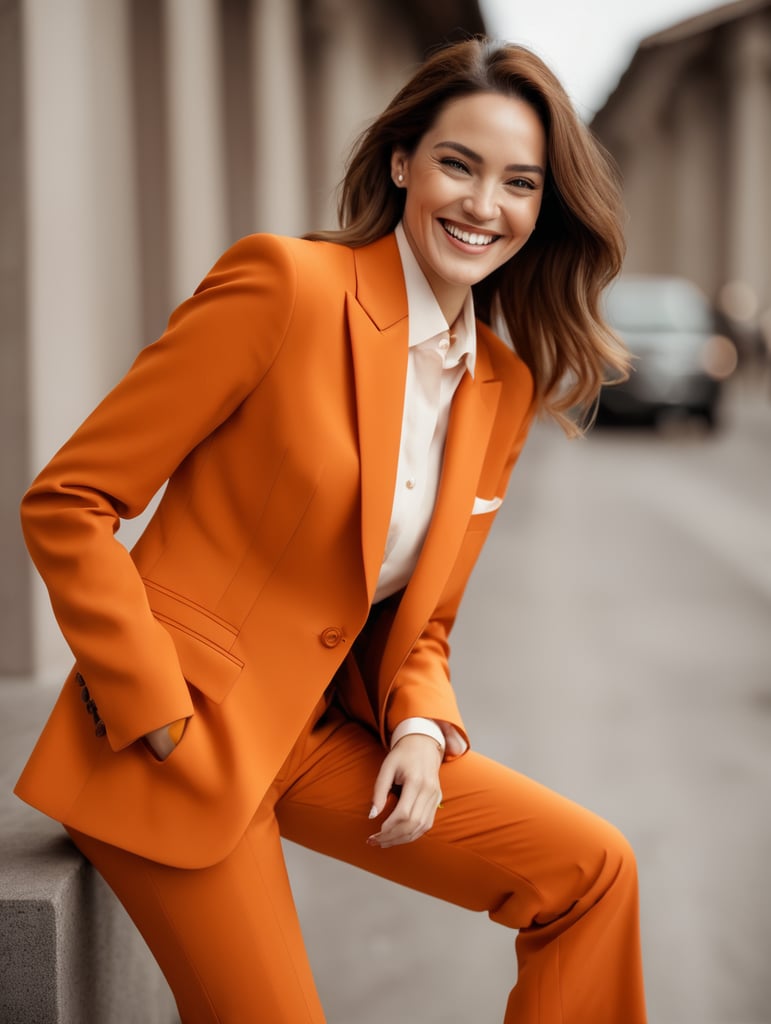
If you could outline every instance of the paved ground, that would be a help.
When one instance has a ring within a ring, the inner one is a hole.
[[[651,1024],[771,1024],[771,814],[771,402],[768,389],[750,380],[733,390],[723,431],[712,437],[686,425],[660,433],[633,430],[597,431],[587,441],[566,443],[554,429],[537,428],[515,473],[510,492],[466,598],[454,637],[454,678],[475,746],[584,803],[620,825],[637,849],[642,881],[644,932]],[[507,991],[514,980],[513,934],[479,916],[434,902],[291,846],[287,853],[311,957],[330,1024],[494,1024],[501,1019]]]

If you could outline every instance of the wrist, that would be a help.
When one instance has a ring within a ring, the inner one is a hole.
[[[434,737],[424,733],[412,732],[404,735],[391,744],[391,751],[395,750],[397,746],[418,748],[425,744],[429,745],[437,751],[440,764],[444,757],[444,745],[439,743]]]

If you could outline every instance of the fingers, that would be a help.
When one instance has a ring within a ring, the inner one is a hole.
[[[174,744],[168,734],[167,727],[162,728],[151,732],[144,736],[144,741],[146,745],[157,760],[162,761],[166,759],[174,748]]]
[[[369,815],[369,819],[374,819],[383,812],[389,794],[395,782],[394,776],[395,766],[393,760],[387,757],[382,764],[376,780],[373,792],[373,800]]]
[[[432,827],[441,796],[439,781],[439,768],[441,761],[441,753],[432,739],[421,735],[403,737],[386,758],[376,780],[370,818],[383,813],[388,795],[395,785],[402,788],[395,807],[382,824],[380,831],[367,838],[370,845],[386,848],[415,841]]]
[[[180,719],[168,725],[152,731],[144,736],[144,741],[156,759],[162,761],[168,757],[182,738],[187,719]]]
[[[367,842],[382,849],[413,842],[429,831],[433,824],[438,806],[441,801],[441,793],[438,787],[433,785],[427,788],[413,787],[408,785],[403,788],[395,808],[383,823],[379,832],[369,837]]]

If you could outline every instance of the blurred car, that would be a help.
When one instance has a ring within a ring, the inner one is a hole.
[[[633,355],[633,367],[629,381],[601,389],[600,416],[606,419],[628,419],[656,421],[667,413],[694,414],[703,417],[709,427],[716,426],[721,388],[724,382],[735,370],[738,360],[736,345],[718,331],[715,312],[706,296],[690,281],[677,277],[645,275],[624,275],[605,292],[605,310],[608,322],[624,340]]]

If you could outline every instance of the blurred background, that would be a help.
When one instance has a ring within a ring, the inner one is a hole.
[[[0,4],[0,323],[0,459],[0,701],[4,778],[10,784],[70,662],[20,538],[17,508],[28,482],[190,293],[224,247],[252,230],[295,234],[335,224],[335,191],[352,141],[434,45],[480,31],[527,44],[550,63],[622,173],[628,215],[625,275],[608,297],[608,316],[633,349],[637,370],[628,384],[603,396],[597,428],[573,444],[546,423],[535,427],[455,627],[454,679],[475,747],[560,790],[620,824],[639,851],[646,962],[652,1024],[769,1024],[771,1020],[771,820],[771,0],[745,0],[721,6],[693,0],[625,4],[446,0],[4,0]],[[298,905],[329,1020],[339,1023],[498,1021],[515,974],[511,935],[484,920],[398,890],[288,847]],[[139,527],[130,523],[120,534],[130,544]]]

